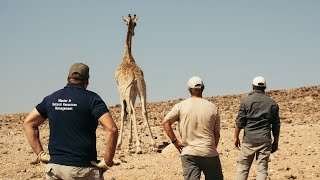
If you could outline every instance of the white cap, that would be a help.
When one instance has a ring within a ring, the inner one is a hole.
[[[199,89],[203,87],[204,86],[203,81],[202,79],[196,76],[194,76],[190,78],[187,85],[188,85],[189,88],[197,88]]]
[[[258,76],[254,78],[252,84],[253,85],[259,87],[266,87],[266,81],[262,76]]]

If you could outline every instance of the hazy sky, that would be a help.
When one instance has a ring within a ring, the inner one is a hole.
[[[252,79],[260,74],[266,78],[269,90],[297,88],[298,87],[320,85],[320,0],[273,0],[265,1],[259,0],[193,1],[189,0],[179,1],[110,1],[58,0],[36,1],[0,0],[0,67],[1,89],[0,114],[5,114],[30,111],[46,96],[66,85],[66,78],[70,65],[75,62],[83,62],[90,66],[91,75],[89,89],[99,94],[105,101],[107,105],[114,105],[120,102],[114,75],[116,69],[123,57],[127,28],[122,18],[130,13],[138,15],[138,20],[132,45],[134,58],[144,72],[147,85],[148,102],[154,102],[172,99],[185,98],[189,96],[186,85],[189,78],[194,75],[202,77],[206,86],[204,97],[250,92]]]

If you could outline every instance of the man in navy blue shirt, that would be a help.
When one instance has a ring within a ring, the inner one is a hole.
[[[86,90],[89,83],[89,67],[82,63],[76,63],[71,66],[68,77],[68,83],[64,88],[59,90],[44,98],[42,102],[37,105],[26,118],[23,125],[28,141],[33,150],[38,156],[37,161],[42,162],[49,163],[46,168],[46,179],[72,179],[76,178],[91,179],[103,179],[103,173],[108,167],[113,165],[113,158],[115,153],[118,134],[118,129],[106,105],[99,95],[91,91]],[[104,157],[101,161],[97,162],[96,137],[96,130],[99,122],[106,129],[106,147]],[[40,141],[39,132],[39,127],[47,118],[49,122],[50,134],[48,149],[50,154],[45,153]]]

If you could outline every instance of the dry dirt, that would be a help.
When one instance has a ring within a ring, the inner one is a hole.
[[[282,121],[279,149],[277,152],[271,155],[269,166],[269,179],[275,179],[279,180],[288,179],[320,179],[320,113],[319,109],[320,101],[320,86],[312,86],[293,89],[268,91],[267,93],[279,103],[281,120]],[[183,179],[181,173],[181,165],[179,154],[175,151],[171,151],[166,148],[166,153],[161,152],[163,148],[167,145],[169,141],[161,126],[162,120],[168,111],[172,108],[174,104],[182,100],[180,99],[162,102],[148,103],[149,122],[157,144],[158,148],[154,149],[149,144],[149,139],[140,114],[141,106],[137,104],[137,118],[139,122],[139,129],[143,150],[143,154],[135,154],[128,150],[128,129],[125,125],[124,140],[122,149],[116,152],[116,159],[121,159],[122,163],[118,166],[114,166],[104,174],[105,179],[127,180],[128,179]],[[22,128],[22,123],[27,114],[25,113],[16,113],[18,114],[0,115],[0,179],[44,179],[44,172],[45,164],[30,165],[30,162],[35,159],[35,155],[28,144]],[[233,147],[232,139],[234,128],[234,120],[237,114],[238,107],[241,100],[246,94],[209,97],[205,97],[219,106],[222,121],[221,140],[218,149],[225,179],[229,180],[233,179],[236,170],[239,151]],[[97,142],[98,156],[102,158],[104,146],[103,130],[100,125],[97,131],[98,138]],[[45,149],[47,148],[48,137],[49,133],[47,122],[40,127],[41,139]],[[113,117],[119,125],[120,105],[110,107]],[[255,165],[253,165],[249,176],[250,180],[255,178]]]

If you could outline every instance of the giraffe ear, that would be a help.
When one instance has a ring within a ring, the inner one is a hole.
[[[126,22],[128,25],[128,21],[127,17],[122,16],[122,17],[125,23]]]

